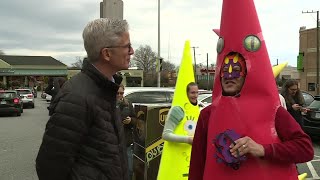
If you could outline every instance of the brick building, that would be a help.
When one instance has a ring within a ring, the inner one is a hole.
[[[317,52],[316,47],[317,43],[316,34],[316,28],[310,29],[305,29],[305,27],[301,27],[300,30],[299,34],[300,33],[298,63],[298,67],[297,67],[300,73],[300,88],[309,92],[314,95],[315,95],[317,91],[316,87],[317,79]]]

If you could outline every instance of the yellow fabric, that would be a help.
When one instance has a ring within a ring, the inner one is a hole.
[[[185,43],[183,55],[179,70],[176,84],[175,89],[174,96],[172,104],[172,106],[179,106],[183,108],[184,104],[189,101],[186,93],[186,89],[187,85],[191,82],[195,82],[194,71],[192,63],[191,49],[189,40],[188,42],[187,40]]]
[[[298,177],[299,180],[305,180],[307,176],[307,173],[303,173],[304,174],[300,174]]]
[[[192,65],[192,58],[190,50],[190,42],[186,40],[182,61],[180,67],[174,94],[172,106],[179,106],[183,109],[184,113],[184,117],[182,121],[177,125],[174,131],[174,134],[179,135],[193,136],[194,131],[200,112],[199,106],[195,106],[191,104],[187,96],[186,90],[187,86],[190,82],[194,82],[194,73]],[[192,145],[184,143],[177,143],[165,141],[158,173],[158,180],[187,180],[188,178],[190,160],[191,150]]]
[[[274,77],[277,77],[283,69],[287,66],[288,62],[284,63],[283,63],[272,67]]]

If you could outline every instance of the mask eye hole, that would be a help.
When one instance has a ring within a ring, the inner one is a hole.
[[[216,49],[218,54],[220,54],[222,51],[224,47],[224,40],[221,36],[218,40]]]
[[[234,66],[233,69],[235,71],[241,71],[241,70],[240,66]]]
[[[253,35],[250,35],[246,37],[244,41],[244,46],[247,51],[254,52],[259,50],[261,46],[261,42],[259,38],[258,37]]]

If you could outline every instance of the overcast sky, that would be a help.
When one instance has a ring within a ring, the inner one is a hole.
[[[77,56],[84,57],[86,54],[83,47],[82,34],[82,30],[89,21],[99,17],[100,13],[99,0],[30,0],[26,1],[10,0],[0,0],[0,49],[9,55],[42,55],[51,56],[63,62],[68,65],[76,61]],[[209,63],[214,63],[216,58],[216,42],[218,38],[212,31],[213,28],[219,28],[220,22],[222,0],[161,0],[161,55],[166,60],[179,64],[181,59],[184,42],[188,38],[191,42],[191,46],[197,46],[196,53],[197,63],[206,63],[206,53],[209,53]],[[316,13],[312,14],[302,14],[302,11],[313,10],[320,10],[320,0],[255,0],[255,2],[263,33],[266,41],[271,63],[276,63],[276,58],[281,62],[288,61],[290,65],[296,66],[296,58],[299,48],[299,30],[300,26],[305,26],[308,28],[316,28]],[[157,10],[158,0],[124,0],[124,18],[127,19],[130,25],[131,41],[135,49],[142,45],[150,45],[155,52],[157,52],[157,24]]]

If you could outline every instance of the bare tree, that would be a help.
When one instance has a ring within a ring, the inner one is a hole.
[[[139,48],[135,50],[135,53],[133,59],[132,59],[135,66],[136,66],[140,69],[143,69],[145,73],[146,72],[151,72],[156,70],[156,53],[152,51],[151,47],[149,45],[145,45],[143,46],[139,46]]]
[[[162,71],[175,71],[176,69],[176,68],[175,64],[172,63],[168,61],[163,61],[162,64]]]
[[[76,58],[76,62],[71,64],[71,67],[78,68],[82,69],[80,68],[82,68],[83,60],[81,57],[77,56]]]
[[[0,55],[5,55],[5,54],[1,49],[0,51]]]

